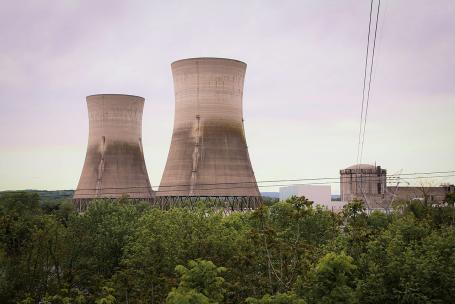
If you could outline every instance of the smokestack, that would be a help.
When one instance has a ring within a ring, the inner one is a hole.
[[[144,159],[142,143],[142,117],[144,102],[144,98],[137,96],[114,94],[101,94],[86,97],[87,102],[89,119],[89,137],[85,161],[79,183],[74,195],[74,200],[79,209],[93,198],[119,198],[126,194],[133,199],[151,199],[154,195],[149,180]]]
[[[247,64],[237,60],[218,58],[191,58],[177,61],[171,64],[173,74],[175,95],[175,118],[172,139],[167,161],[157,196],[222,197],[255,198],[260,200],[260,194],[250,160],[245,137],[242,104],[244,78]]]

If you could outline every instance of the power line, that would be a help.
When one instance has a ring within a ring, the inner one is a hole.
[[[238,186],[236,187],[224,187],[202,188],[196,188],[195,191],[202,190],[222,190],[243,189],[247,189],[253,186]],[[349,183],[352,181],[346,182],[337,181],[335,182],[326,182],[310,183],[305,185],[311,185],[318,184],[322,185],[329,184],[338,184]],[[258,185],[259,188],[276,187],[292,186],[292,184],[275,184],[271,185]],[[179,190],[157,190],[152,192],[156,193],[154,194],[164,192],[168,193],[171,192],[180,192],[185,190],[183,189]],[[151,194],[147,191],[128,191],[128,193],[133,194]],[[421,176],[417,177],[406,178],[406,180],[413,179],[419,179],[434,178],[430,176]],[[103,192],[102,195],[117,195],[122,193],[116,192]],[[94,195],[91,192],[86,194],[79,194],[77,195],[91,197]],[[450,175],[440,176],[438,177],[455,177],[455,173],[454,175]],[[365,179],[361,181],[369,181]],[[102,188],[97,190],[103,190]],[[169,196],[173,196],[170,193]],[[392,183],[391,181],[387,183]],[[397,181],[392,181],[395,182]]]
[[[256,184],[278,182],[290,182],[307,181],[330,180],[337,180],[341,177],[322,177],[320,178],[308,178],[286,179],[281,179],[265,180],[253,182],[250,181],[246,182],[236,182],[214,183],[202,183],[198,184],[199,186],[203,185],[207,185],[209,186],[214,185],[218,185],[222,184],[225,185],[248,184]],[[455,169],[450,171],[443,171],[421,172],[408,173],[396,174],[389,175],[385,178],[392,179],[403,175],[407,176],[418,175],[431,175],[440,174],[455,173]],[[189,184],[177,184],[173,185],[151,185],[150,187],[160,188],[173,187],[183,187],[192,186]],[[129,187],[114,187],[102,188],[105,189],[123,189],[146,188],[150,188],[147,186],[133,186]],[[81,188],[77,190],[96,190],[96,188]],[[359,174],[359,180],[361,178]],[[365,177],[362,178],[365,180]]]
[[[361,140],[362,128],[363,117],[364,109],[365,91],[366,85],[366,80],[368,64],[369,51],[371,27],[371,21],[373,4],[373,0],[371,0],[370,4],[369,23],[368,30],[367,43],[365,61],[363,84],[362,98],[361,109],[360,122],[358,140],[357,153],[356,164],[360,163],[359,162],[359,157]]]
[[[375,51],[376,43],[377,31],[379,20],[379,14],[380,10],[381,0],[378,0],[377,12],[376,16],[375,29],[373,42],[372,57],[370,66],[369,79],[367,96],[365,113],[364,117],[363,130],[362,141],[361,146],[359,163],[362,161],[363,155],[365,136],[368,112],[370,97],[371,86],[373,69],[374,63]]]
[[[198,184],[198,186],[212,186],[223,185],[228,187],[214,188],[198,188],[198,190],[234,189],[239,188],[250,188],[258,186],[259,187],[265,187],[288,186],[293,184],[271,185],[259,185],[262,183],[277,183],[307,181],[316,181],[306,184],[340,184],[345,183],[340,181],[340,177],[326,177],[324,178],[312,178],[290,179],[283,179],[267,180],[255,182],[246,182],[214,183]],[[390,182],[395,182],[401,179],[401,176],[412,176],[405,179],[421,179],[432,178],[451,177],[455,175],[439,175],[442,174],[446,174],[455,173],[455,169],[450,171],[441,171],[425,172],[405,173],[386,176],[386,180]],[[110,190],[137,189],[143,189],[150,188],[147,186],[134,186],[130,187],[118,187],[94,188],[76,189],[79,191]],[[380,179],[380,176],[357,176],[357,173],[355,177],[346,183],[362,181],[365,182]],[[163,188],[170,187],[174,188],[181,187],[186,187],[191,186],[188,184],[180,184],[175,185],[152,186],[150,187]],[[157,190],[161,192],[182,191],[187,189],[181,189],[179,190]],[[234,186],[237,185],[245,185],[250,184],[252,185],[244,187]],[[416,177],[412,175],[424,175]],[[338,180],[330,182],[326,180]],[[319,181],[326,181],[324,182],[317,182]]]
[[[309,181],[332,180],[339,180],[341,177],[321,177],[319,178],[308,178],[286,179],[281,179],[265,180],[253,182],[236,182],[214,183],[201,183],[197,185],[202,186],[226,185],[251,184],[271,183],[280,182],[288,182]],[[385,178],[390,179],[398,178],[401,176],[424,175],[435,175],[442,174],[455,173],[455,170],[448,171],[442,171],[422,172],[406,173],[389,175]],[[151,187],[159,188],[174,187],[185,187],[192,186],[189,184],[177,184],[173,185],[151,185]],[[120,187],[102,188],[105,189],[123,189],[144,188],[148,188],[148,186],[134,186],[130,187]],[[80,190],[96,190],[96,188],[81,188]],[[356,175],[355,178],[360,180],[362,177]],[[368,179],[367,178],[363,177],[363,181]],[[432,177],[438,177],[437,175]]]

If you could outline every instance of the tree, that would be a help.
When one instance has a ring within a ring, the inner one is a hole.
[[[94,302],[97,304],[114,304],[116,301],[116,299],[114,295],[113,296],[114,290],[115,289],[105,286],[103,286],[101,290],[101,296]]]
[[[170,304],[199,303],[219,303],[223,300],[225,291],[223,287],[224,279],[220,275],[227,270],[222,267],[218,267],[210,261],[198,259],[199,260],[190,260],[188,263],[189,269],[182,265],[176,266],[176,270],[180,275],[180,282],[178,287],[173,289],[168,295],[166,302]]]
[[[447,226],[440,229],[436,229],[425,221],[419,221],[410,213],[404,217],[394,219],[387,229],[380,233],[377,238],[369,241],[366,247],[367,249],[359,261],[359,274],[357,291],[361,303],[449,303],[453,300],[451,293],[455,288],[455,279],[453,275],[455,271],[455,233],[452,227]]]
[[[251,219],[251,240],[254,242],[258,268],[255,280],[257,289],[262,288],[260,295],[266,294],[285,293],[293,286],[297,278],[308,271],[313,260],[317,260],[319,256],[318,247],[326,244],[336,236],[338,232],[336,228],[337,218],[330,212],[319,207],[314,208],[312,202],[303,197],[293,197],[283,202],[277,203],[270,207],[262,207],[253,213]]]
[[[357,299],[355,293],[355,281],[354,272],[357,268],[353,263],[353,258],[343,253],[337,254],[331,251],[321,259],[311,271],[309,283],[306,287],[302,286],[298,289],[300,294],[306,295],[310,303],[320,303],[324,304],[341,303],[357,303]]]
[[[0,303],[12,303],[26,299],[38,300],[45,296],[47,292],[52,292],[62,287],[62,280],[61,255],[65,230],[63,226],[56,220],[55,216],[43,214],[39,206],[39,198],[36,193],[22,192],[11,192],[0,195],[0,267],[1,271],[0,282]]]
[[[295,294],[291,292],[287,293],[278,293],[275,295],[271,296],[267,294],[262,297],[261,299],[251,298],[251,297],[246,299],[246,303],[249,304],[305,304],[306,302]]]
[[[83,293],[80,290],[76,289],[69,289],[65,288],[60,290],[58,294],[54,295],[46,295],[40,303],[47,304],[85,304],[86,300]]]
[[[447,194],[445,200],[449,206],[451,206],[452,211],[452,215],[451,224],[453,226],[455,222],[455,192],[452,192]]]
[[[74,213],[70,204],[52,201],[45,204],[33,193],[12,192],[0,194],[0,303],[165,303],[243,303],[246,299],[249,304],[306,303],[451,303],[455,287],[455,231],[451,225],[452,199],[449,195],[445,205],[425,207],[421,201],[405,202],[400,210],[389,214],[377,212],[365,213],[362,202],[355,201],[347,205],[341,215],[314,206],[305,197],[295,198],[259,208],[253,212],[235,212],[227,215],[205,206],[164,210],[132,202],[125,198],[120,201],[101,200],[93,202],[85,214]]]
[[[365,207],[365,203],[361,200],[355,198],[353,201],[343,206],[343,210],[342,213],[345,219],[346,219],[350,222],[354,222],[357,220],[366,218]]]

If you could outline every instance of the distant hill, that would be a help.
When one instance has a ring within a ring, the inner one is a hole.
[[[10,191],[1,191],[0,194],[6,192],[21,192],[21,191],[37,193],[42,201],[68,199],[72,198],[74,193],[74,190],[57,190],[53,191],[43,190],[35,190],[29,189],[31,190]]]
[[[22,190],[22,191],[39,193],[38,194],[43,201],[48,200],[56,200],[63,199],[72,198],[74,193],[74,190],[56,190],[52,191],[46,190],[35,190],[29,189],[31,190]],[[279,198],[279,192],[261,192],[261,195],[265,197],[275,198]],[[0,193],[5,192],[13,192],[11,191],[1,191]]]
[[[279,198],[279,192],[261,192],[261,195],[267,197],[275,198]]]

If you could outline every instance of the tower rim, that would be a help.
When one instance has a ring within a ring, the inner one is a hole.
[[[189,58],[185,58],[173,61],[171,64],[171,66],[172,66],[179,63],[187,61],[202,60],[215,60],[232,62],[236,62],[244,65],[246,66],[248,65],[244,62],[240,60],[236,59],[221,57],[191,57]]]
[[[145,101],[145,98],[141,96],[128,94],[114,93],[101,93],[97,94],[94,94],[88,95],[87,94],[86,99],[93,97],[110,96],[119,96],[130,97],[140,99],[144,101]]]

